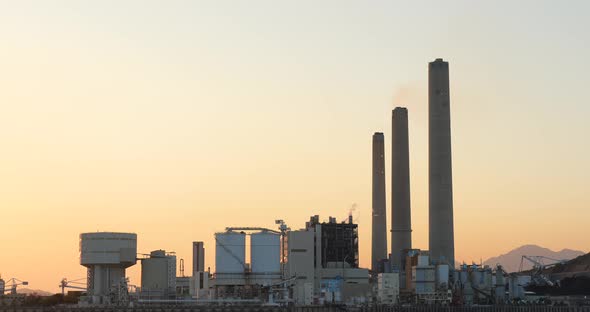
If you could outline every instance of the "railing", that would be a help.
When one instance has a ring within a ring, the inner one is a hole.
[[[128,307],[106,306],[74,306],[32,307],[18,307],[0,306],[0,312],[284,312],[342,312],[346,311],[353,312],[590,312],[590,306],[465,306],[461,307],[445,306],[411,306],[407,307],[397,306],[387,306],[359,307],[317,306],[295,307],[283,308],[285,307],[257,305],[197,306],[157,305]]]

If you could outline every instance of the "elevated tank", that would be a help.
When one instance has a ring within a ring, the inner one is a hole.
[[[126,268],[136,263],[137,245],[137,235],[133,233],[95,232],[97,233],[84,233],[80,234],[80,264],[87,267],[98,265],[112,265],[123,268]]]
[[[91,297],[93,303],[108,303],[110,293],[113,288],[121,285],[125,278],[125,269],[136,263],[137,245],[137,235],[133,233],[95,232],[97,233],[84,233],[80,234],[80,264],[88,268],[87,279],[87,285],[88,293]]]
[[[215,259],[216,273],[244,273],[246,265],[245,262],[245,239],[246,235],[245,233],[231,232],[215,233],[216,246],[215,251]]]
[[[252,273],[280,273],[280,235],[275,233],[267,232],[251,233],[251,267]]]

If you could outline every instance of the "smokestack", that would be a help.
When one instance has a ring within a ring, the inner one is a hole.
[[[372,264],[371,268],[373,272],[383,272],[381,260],[387,259],[387,237],[386,214],[385,172],[384,145],[384,137],[383,133],[374,133],[372,144],[373,151],[372,156],[372,260]]]
[[[193,275],[191,276],[196,276],[198,272],[204,272],[204,263],[205,263],[204,259],[204,255],[205,251],[203,242],[193,242]]]
[[[449,64],[441,59],[437,59],[429,64],[429,246],[431,259],[435,262],[448,264],[455,268],[454,243],[452,173],[451,142],[450,113],[449,76]]]
[[[409,170],[409,146],[408,123],[408,113],[407,108],[401,107],[396,107],[392,113],[392,218],[391,243],[392,265],[394,269],[401,269],[402,259],[406,258],[402,253],[403,250],[412,248],[411,227],[410,179]]]

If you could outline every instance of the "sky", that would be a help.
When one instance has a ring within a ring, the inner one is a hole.
[[[159,249],[173,251],[188,264],[192,261],[191,241],[205,241],[207,265],[214,269],[214,233],[230,226],[276,227],[273,220],[282,219],[293,229],[303,228],[310,215],[343,219],[351,212],[359,225],[361,266],[370,266],[371,200],[371,137],[374,132],[385,132],[388,215],[390,207],[391,110],[398,105],[409,109],[411,193],[414,248],[428,249],[427,63],[439,57],[450,63],[456,259],[469,262],[496,256],[524,244],[537,244],[555,250],[570,248],[588,252],[590,235],[587,179],[590,174],[590,107],[587,100],[590,46],[589,1],[345,1],[340,0],[83,1],[0,1],[0,212],[0,275],[30,281],[30,288],[57,291],[59,280],[85,277],[85,269],[79,265],[79,233],[97,231],[137,232],[139,253]],[[140,264],[128,269],[132,284],[139,285]]]

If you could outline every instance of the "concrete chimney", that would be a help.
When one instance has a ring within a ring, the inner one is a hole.
[[[454,245],[453,206],[452,173],[451,142],[450,111],[449,74],[449,64],[441,59],[429,63],[429,246],[431,259],[437,263],[445,263],[455,268]]]
[[[205,255],[204,242],[196,241],[198,242],[193,242],[193,275],[191,276],[197,276],[195,275],[199,272],[203,272],[205,268]]]
[[[387,236],[386,213],[385,173],[384,144],[384,137],[383,133],[376,133],[373,135],[372,148],[372,236],[372,263],[371,270],[378,273],[383,271],[381,260],[387,259]]]
[[[402,253],[403,250],[412,248],[411,227],[410,179],[409,170],[409,146],[408,123],[408,113],[407,108],[401,107],[396,107],[392,113],[392,219],[391,242],[391,263],[394,269],[401,269],[402,260],[406,257]]]

